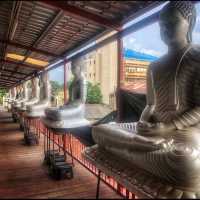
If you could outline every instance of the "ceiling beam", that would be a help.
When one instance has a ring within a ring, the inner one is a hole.
[[[18,16],[21,8],[22,2],[18,1],[13,1],[12,9],[10,14],[9,23],[8,29],[5,37],[7,41],[8,40],[11,40],[14,36],[18,23]],[[2,58],[5,58],[6,53],[8,44],[5,43],[4,47],[3,54]],[[3,65],[0,67],[3,68]]]
[[[117,31],[120,30],[120,24],[119,22],[111,21],[105,18],[95,14],[89,12],[72,5],[67,4],[67,2],[65,1],[60,1],[44,0],[40,0],[44,3],[52,7],[54,7],[64,11],[64,12],[68,14],[76,17],[80,17],[86,19],[87,21],[95,23],[102,26],[110,29],[111,28],[117,30]]]
[[[0,80],[7,81],[9,83],[13,83],[11,84],[18,82],[16,81],[7,79],[0,76]]]
[[[10,85],[3,83],[0,82],[0,87],[3,88],[8,88],[12,86],[13,85]]]
[[[0,73],[0,77],[12,78],[15,79],[20,80],[18,79],[23,79],[23,77],[18,77],[11,75],[4,74]]]
[[[40,70],[44,69],[44,67],[34,66],[24,64],[20,64],[20,68],[21,67],[29,68],[34,69]],[[2,59],[0,59],[0,62],[11,64],[19,65],[18,64],[20,63],[18,63],[14,61]],[[15,72],[14,70],[13,72]]]
[[[46,55],[47,56],[58,57],[58,55],[57,55],[53,53],[52,53],[39,49],[33,47],[27,46],[23,44],[18,43],[13,41],[5,40],[0,39],[0,43],[4,43],[8,45],[10,45],[15,47],[24,49],[30,51],[40,54]]]
[[[0,72],[7,72],[21,75],[26,76],[28,74],[21,72],[15,71],[6,69],[2,69]]]
[[[0,80],[0,84],[1,83],[9,85],[10,85],[14,84],[3,80]]]
[[[9,85],[9,86],[14,84],[15,83],[11,83],[3,80],[0,80],[0,85],[1,83],[4,84]]]
[[[48,33],[55,25],[63,16],[63,11],[59,11],[53,19],[54,20],[49,21],[51,22],[47,24],[47,27],[46,25],[41,33],[34,42],[31,47],[32,48],[34,48],[44,39],[45,35],[46,37]],[[19,66],[22,64],[24,64],[25,60],[29,57],[32,52],[30,49],[27,49],[27,51],[25,55],[23,60],[15,67],[15,71],[18,71]],[[54,56],[54,57],[58,57],[56,56],[58,55]]]

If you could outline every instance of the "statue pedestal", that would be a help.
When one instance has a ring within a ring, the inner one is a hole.
[[[134,166],[125,160],[119,158],[104,150],[99,148],[97,144],[93,146],[88,148],[83,152],[83,157],[92,163],[99,171],[104,173],[108,176],[113,177],[116,181],[138,197],[143,199],[148,198],[171,198],[175,199],[196,198],[200,198],[200,191],[198,192],[172,186],[163,182],[159,179],[153,176],[149,173]],[[97,199],[98,197],[99,190],[100,184],[100,176],[99,174],[97,185]]]
[[[65,178],[69,179],[73,178],[73,168],[74,164],[72,150],[71,141],[71,137],[70,140],[70,153],[72,161],[73,162],[69,163],[67,161],[67,155],[65,150],[66,146],[66,137],[68,134],[67,132],[63,132],[61,133],[55,132],[44,124],[44,125],[46,128],[46,130],[44,136],[44,165],[45,163],[48,167],[49,171],[49,175],[53,178],[57,180],[65,179]],[[55,149],[57,148],[55,144],[56,143],[55,140],[57,135],[57,137],[58,140],[58,137],[62,136],[62,149],[59,145],[59,141],[57,144],[59,149]],[[63,154],[61,153],[60,152],[61,149],[63,150]]]
[[[39,119],[41,118],[35,117],[31,117],[27,116],[26,111],[23,115],[24,121],[24,139],[26,144],[31,145],[37,145],[39,144],[40,134],[40,126]]]

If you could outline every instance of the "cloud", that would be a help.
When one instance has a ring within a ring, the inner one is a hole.
[[[129,41],[131,43],[133,43],[137,40],[135,38],[131,37]]]
[[[143,53],[148,54],[154,56],[159,57],[163,54],[161,52],[154,50],[150,49],[146,49],[142,48],[141,51]]]
[[[200,44],[200,32],[194,31],[192,37],[193,35],[193,43],[198,44]]]

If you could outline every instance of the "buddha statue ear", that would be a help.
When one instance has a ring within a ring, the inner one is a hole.
[[[191,43],[192,41],[192,33],[193,27],[192,26],[192,22],[189,23],[189,28],[187,34],[187,39],[188,43]],[[192,19],[193,18],[190,18],[190,22]]]
[[[196,11],[195,8],[193,12],[189,17],[189,21],[188,19],[189,23],[189,27],[187,37],[189,43],[193,42],[192,41],[192,34],[194,27],[196,23]]]

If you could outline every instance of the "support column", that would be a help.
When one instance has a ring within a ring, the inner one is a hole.
[[[66,104],[68,100],[67,97],[67,61],[65,58],[64,65],[64,104]]]
[[[123,41],[121,37],[118,37],[117,40],[117,45],[118,61],[118,68],[117,73],[118,71],[117,80],[117,95],[116,99],[117,103],[117,119],[119,123],[121,121],[122,111],[122,101],[120,93],[121,89],[122,85],[123,87],[124,81],[124,72],[123,55]]]

